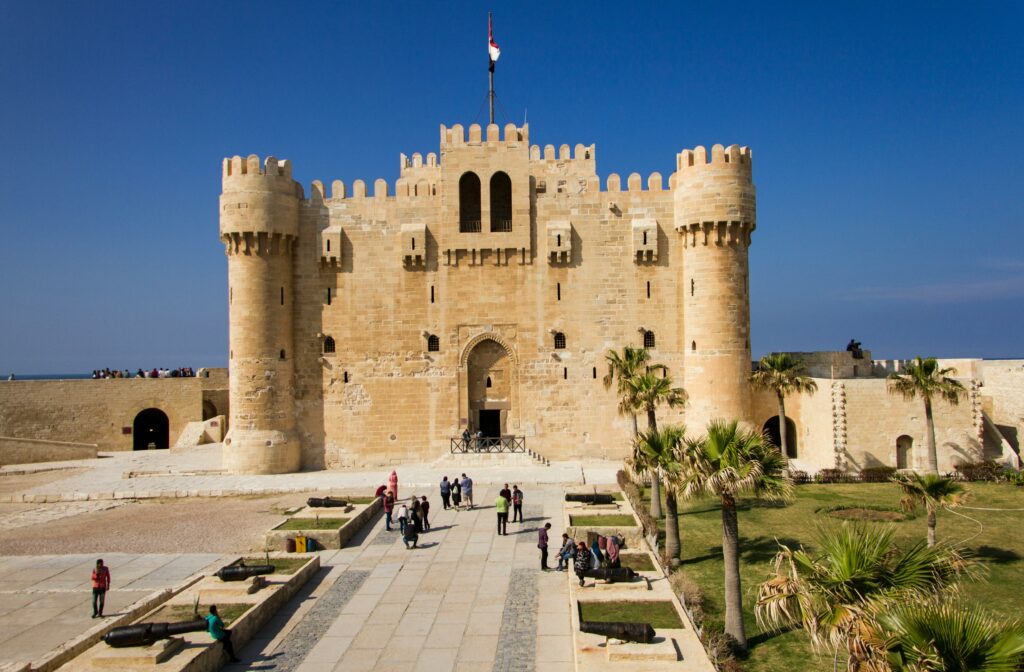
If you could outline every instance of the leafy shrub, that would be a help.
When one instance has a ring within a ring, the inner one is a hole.
[[[700,636],[701,641],[711,661],[720,672],[742,672],[742,667],[735,656],[735,641],[729,636],[725,634],[722,622],[718,619],[708,618],[704,609],[705,598],[702,590],[698,584],[681,569],[672,573],[669,577],[670,586],[683,604]]]
[[[954,469],[958,478],[967,481],[998,481],[1004,472],[1004,467],[993,460],[985,460],[976,462],[967,462],[955,465]]]
[[[861,481],[865,483],[878,483],[889,482],[897,472],[896,468],[888,466],[880,466],[876,467],[871,467],[860,470]]]
[[[806,471],[796,470],[790,470],[789,474],[794,484],[805,484],[813,482],[813,480]]]
[[[1010,468],[1006,468],[1003,472],[1000,480],[1016,486],[1024,486],[1024,470],[1018,470]]]
[[[830,484],[837,483],[849,483],[854,482],[859,479],[854,475],[840,469],[823,469],[818,471],[814,479],[818,483]]]

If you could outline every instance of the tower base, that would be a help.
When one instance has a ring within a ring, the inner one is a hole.
[[[298,472],[301,466],[301,453],[299,441],[293,434],[276,430],[241,430],[231,429],[225,439],[222,457],[223,466],[228,472],[236,474],[276,474]]]

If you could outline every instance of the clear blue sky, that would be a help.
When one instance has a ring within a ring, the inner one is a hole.
[[[753,147],[760,210],[751,253],[752,344],[755,356],[771,350],[841,349],[855,336],[880,357],[935,356],[1024,357],[1024,58],[1021,3],[703,2],[629,5],[625,3],[294,3],[270,2],[62,3],[10,0],[0,3],[0,373],[78,372],[103,367],[226,365],[226,261],[217,236],[221,157],[253,153],[289,158],[308,193],[310,180],[397,178],[398,153],[437,151],[438,124],[479,120],[486,87],[486,11],[492,8],[502,55],[496,75],[502,121],[522,122],[526,109],[534,144],[598,143],[598,173],[672,173],[676,151],[699,144],[744,144]]]

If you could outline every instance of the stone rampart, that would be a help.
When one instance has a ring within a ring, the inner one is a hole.
[[[4,465],[73,460],[94,458],[97,454],[97,448],[96,444],[28,439],[0,436],[0,466]]]

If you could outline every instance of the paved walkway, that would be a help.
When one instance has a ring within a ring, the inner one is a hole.
[[[97,555],[63,555],[59,556],[34,556],[0,557],[0,665],[32,661],[97,624],[91,617],[91,574]],[[108,594],[105,612],[107,616],[116,615],[124,608],[158,590],[174,586],[198,571],[217,562],[222,556],[207,554],[173,554],[133,555],[111,553],[102,555],[112,572],[112,591]]]
[[[526,523],[510,523],[508,536],[496,535],[496,515],[492,503],[500,486],[478,486],[474,490],[479,507],[471,511],[442,510],[432,488],[420,494],[430,494],[432,530],[420,537],[420,548],[406,551],[398,532],[385,532],[381,519],[362,535],[360,545],[322,554],[323,577],[294,611],[281,614],[240,653],[247,669],[280,672],[358,672],[372,670],[397,672],[504,671],[572,672],[573,658],[567,577],[561,572],[540,572],[535,530],[546,521],[553,521],[552,539],[558,539],[563,490],[553,486],[527,488]]]

